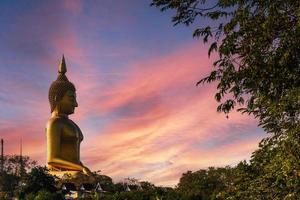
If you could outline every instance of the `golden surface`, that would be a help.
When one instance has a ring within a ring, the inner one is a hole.
[[[46,126],[47,142],[47,162],[50,173],[55,174],[64,173],[70,172],[72,175],[72,172],[81,172],[88,175],[92,174],[90,170],[80,162],[80,144],[83,139],[83,135],[80,129],[73,121],[68,118],[69,115],[74,113],[75,107],[79,106],[78,105],[76,99],[76,95],[75,91],[67,90],[61,99],[55,103],[55,109],[51,112],[51,117],[48,121]],[[59,74],[61,70],[62,71],[66,72],[66,68],[65,63],[63,58],[59,68]]]

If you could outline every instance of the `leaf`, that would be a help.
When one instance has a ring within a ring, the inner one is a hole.
[[[213,51],[217,51],[217,42],[213,42],[215,43],[212,43],[209,49],[208,54],[209,56],[209,58],[212,52]]]

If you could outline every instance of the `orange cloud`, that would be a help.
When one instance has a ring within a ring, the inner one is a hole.
[[[61,3],[44,3],[18,9],[19,16],[7,15],[16,8],[7,8],[5,16],[9,26],[2,26],[9,31],[3,35],[3,49],[10,53],[2,55],[1,63],[5,69],[1,75],[0,102],[1,106],[0,125],[0,137],[5,139],[5,154],[18,154],[20,149],[19,141],[23,139],[23,153],[45,165],[46,153],[46,145],[45,124],[50,116],[47,95],[48,88],[57,75],[57,68],[61,55],[65,54],[68,70],[67,77],[76,85],[79,107],[71,117],[81,128],[85,137],[81,149],[81,160],[94,170],[100,169],[103,173],[113,177],[117,181],[128,176],[150,181],[160,185],[173,185],[177,183],[182,173],[188,170],[196,170],[210,166],[221,166],[234,164],[249,157],[263,135],[261,129],[256,128],[257,122],[248,116],[244,116],[233,112],[227,120],[223,114],[216,113],[217,102],[213,99],[215,84],[195,87],[196,82],[211,71],[211,61],[207,57],[207,47],[199,43],[187,44],[169,53],[144,51],[153,55],[136,56],[143,47],[159,48],[164,45],[136,45],[130,42],[138,42],[145,40],[142,36],[145,32],[139,30],[146,27],[138,24],[147,19],[143,9],[148,9],[148,5],[138,8],[141,4],[115,3],[111,1],[89,4],[82,1],[70,1],[66,0]],[[123,28],[129,30],[133,26],[132,31],[126,31],[125,39],[121,37]],[[165,40],[154,37],[152,41],[160,41]],[[160,27],[166,24],[152,23]],[[171,37],[178,38],[183,35],[179,34]],[[128,13],[137,11],[134,16]],[[102,62],[102,58],[107,58],[106,62]],[[141,57],[148,59],[135,60]],[[155,34],[156,30],[148,30]],[[116,38],[123,42],[115,42]],[[122,63],[121,67],[114,63]],[[133,37],[142,37],[137,40]],[[152,15],[153,19],[159,19]],[[168,32],[162,29],[162,33]]]
[[[214,85],[198,88],[194,86],[200,75],[209,71],[209,62],[206,58],[206,53],[201,53],[200,49],[192,46],[185,49],[171,54],[167,56],[134,64],[126,79],[122,80],[115,85],[101,93],[95,95],[96,100],[90,99],[88,111],[101,117],[113,113],[117,115],[114,120],[109,122],[100,133],[95,129],[92,137],[86,136],[86,145],[83,151],[83,158],[94,169],[100,169],[117,180],[127,176],[150,180],[157,184],[173,185],[177,183],[181,174],[189,169],[197,169],[215,165],[219,166],[237,163],[240,159],[248,159],[261,137],[255,128],[256,121],[239,113],[232,113],[228,121],[223,114],[216,113],[216,103],[213,98]],[[207,149],[207,144],[213,145]],[[232,144],[228,139],[232,137]],[[239,153],[234,152],[238,149]]]
[[[52,38],[52,46],[58,54],[65,53],[67,62],[69,79],[76,84],[78,92],[79,107],[72,117],[80,127],[84,127],[84,139],[81,150],[83,162],[95,170],[101,169],[103,173],[112,176],[116,181],[128,176],[151,181],[157,184],[168,185],[173,185],[177,183],[181,174],[187,170],[195,170],[211,166],[222,166],[236,163],[240,160],[249,158],[261,137],[261,130],[256,129],[256,121],[247,116],[243,116],[238,113],[232,113],[228,121],[223,114],[216,113],[216,103],[213,98],[215,85],[195,87],[197,81],[210,71],[210,62],[207,58],[206,47],[195,45],[188,45],[177,51],[148,60],[132,61],[127,67],[127,71],[118,72],[119,79],[115,81],[110,85],[103,83],[105,75],[97,64],[86,55],[89,46],[84,45],[70,28],[66,25],[60,35]],[[28,112],[24,117],[29,119],[25,124],[19,125],[7,122],[0,130],[6,141],[14,141],[14,145],[7,148],[8,153],[16,153],[20,150],[17,141],[20,137],[24,138],[24,151],[34,159],[39,160],[41,164],[45,164],[45,139],[44,126],[50,114],[47,99],[41,100],[41,92],[31,91],[35,100],[27,102],[26,106],[36,108],[32,113]],[[50,70],[54,81],[56,77],[56,65]],[[78,13],[80,9],[73,5],[66,5]],[[91,127],[87,125],[91,120],[100,127]],[[44,63],[54,63],[48,60]],[[107,120],[102,125],[102,120]]]

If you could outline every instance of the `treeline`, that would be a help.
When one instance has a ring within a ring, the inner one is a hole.
[[[149,182],[140,182],[135,179],[129,179],[125,184],[124,182],[114,183],[110,177],[94,172],[95,179],[88,194],[80,199],[129,200],[216,200],[284,200],[289,200],[300,199],[300,174],[299,161],[289,152],[298,152],[300,149],[290,144],[288,149],[285,138],[274,142],[274,137],[263,139],[259,146],[259,149],[254,152],[249,162],[243,161],[238,164],[234,167],[226,167],[202,169],[194,172],[190,171],[183,173],[178,184],[175,188],[163,187],[159,187]],[[58,179],[50,175],[45,167],[37,166],[35,161],[30,160],[28,156],[22,157],[22,166],[20,163],[20,157],[16,156],[6,156],[4,168],[0,178],[0,199],[10,199],[17,196],[19,199],[34,200],[44,199],[55,200],[64,199],[65,194],[62,188],[63,184],[67,182],[71,182],[78,186],[85,180],[71,179],[67,180]],[[97,183],[101,184],[102,192],[96,191]],[[25,169],[20,170],[20,165]]]
[[[63,187],[71,183],[74,187],[73,192],[77,190],[80,193],[82,193],[78,199],[124,199],[133,199],[160,199],[171,195],[175,195],[175,191],[173,188],[163,187],[156,187],[153,183],[142,181],[140,182],[133,178],[127,179],[126,183],[124,182],[114,183],[109,176],[99,174],[98,172],[93,172],[94,176],[93,182],[86,183],[86,176],[78,177],[64,177],[60,179],[49,174],[48,168],[39,166],[27,156],[23,156],[13,155],[4,157],[4,167],[0,177],[0,200],[9,200],[14,198],[28,200],[63,200],[70,191]],[[86,188],[87,192],[81,191],[83,184]],[[101,191],[97,190],[97,186],[99,183],[101,187]]]

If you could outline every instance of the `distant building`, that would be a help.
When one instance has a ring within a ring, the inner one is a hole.
[[[99,182],[98,182],[95,189],[97,193],[98,192],[102,193],[107,192],[103,190]]]
[[[61,188],[62,191],[65,196],[65,199],[69,200],[73,199],[77,199],[78,197],[78,192],[76,187],[75,184],[71,183],[64,183]]]

